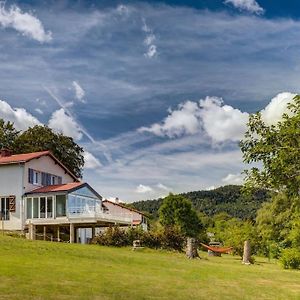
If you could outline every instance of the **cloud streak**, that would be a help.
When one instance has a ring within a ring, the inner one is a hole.
[[[264,13],[264,9],[259,5],[257,1],[253,0],[225,0],[224,3],[227,4],[231,4],[236,8],[240,10],[244,10],[249,12],[252,13],[258,14],[262,14]]]

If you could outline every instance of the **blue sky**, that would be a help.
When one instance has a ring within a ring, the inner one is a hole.
[[[56,130],[72,136],[86,151],[86,166],[83,177],[104,197],[118,197],[126,201],[154,198],[168,193],[204,189],[232,183],[240,183],[242,179],[241,172],[245,167],[237,144],[244,132],[249,113],[262,110],[266,121],[271,123],[278,119],[286,104],[299,89],[300,53],[300,5],[298,1],[236,0],[177,1],[12,1],[0,2],[0,117],[13,121],[20,130],[36,124],[46,124]]]

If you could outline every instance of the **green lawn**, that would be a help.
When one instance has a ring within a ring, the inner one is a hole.
[[[0,299],[133,299],[289,299],[300,299],[300,271],[290,271],[282,270],[280,266],[257,257],[257,264],[253,266],[243,266],[237,257],[228,256],[207,258],[206,253],[201,253],[202,260],[187,260],[183,254],[145,249],[138,251],[133,251],[129,248],[112,248],[89,245],[65,244],[37,241],[27,241],[22,239],[0,236]]]

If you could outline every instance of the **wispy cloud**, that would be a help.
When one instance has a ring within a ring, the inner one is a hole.
[[[15,5],[11,5],[8,9],[5,6],[5,1],[0,1],[0,25],[4,28],[12,28],[19,32],[23,35],[29,37],[42,43],[52,41],[52,34],[50,30],[46,32],[41,21],[30,13],[22,11],[19,7]]]
[[[75,96],[77,100],[83,103],[86,103],[86,100],[84,99],[85,95],[85,91],[83,89],[77,81],[73,81],[72,84],[73,87],[75,92]]]
[[[146,34],[146,36],[144,40],[144,43],[147,48],[147,51],[143,54],[148,58],[152,58],[156,56],[157,54],[157,47],[154,43],[156,39],[156,37],[152,30],[147,24],[145,19],[143,18],[142,20],[143,24],[142,29]]]
[[[238,9],[248,11],[251,13],[261,14],[264,13],[264,9],[259,5],[257,1],[253,0],[225,0],[224,3],[227,4],[231,4]]]
[[[138,193],[142,194],[151,192],[154,190],[149,186],[147,186],[145,185],[140,184],[136,187],[135,192]]]

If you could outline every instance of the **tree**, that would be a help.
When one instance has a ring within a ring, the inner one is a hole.
[[[21,153],[25,153],[48,150],[52,152],[73,174],[79,178],[83,177],[82,176],[82,169],[84,165],[83,148],[74,142],[73,138],[64,135],[60,133],[56,133],[50,128],[46,126],[37,125],[23,132],[17,136],[13,145],[13,150],[15,154]]]
[[[261,167],[254,166],[250,170],[246,171],[247,177],[246,182],[247,188],[260,187],[279,192],[283,192],[290,195],[298,195],[300,184],[300,94],[294,98],[292,103],[288,104],[288,112],[282,115],[282,120],[275,125],[269,125],[264,122],[262,118],[261,113],[257,113],[250,116],[248,124],[248,129],[245,135],[245,139],[240,144],[243,155],[244,162],[249,164],[258,163]]]
[[[11,122],[10,121],[6,122],[2,119],[0,119],[0,149],[5,148],[12,149],[16,139],[19,133],[14,127],[14,124]]]
[[[165,198],[164,198],[163,202],[159,210],[159,214],[160,222],[163,226],[177,226],[185,236],[192,237],[196,237],[200,234],[203,227],[198,216],[196,212],[192,207],[191,202],[181,195],[176,195],[170,194]]]

